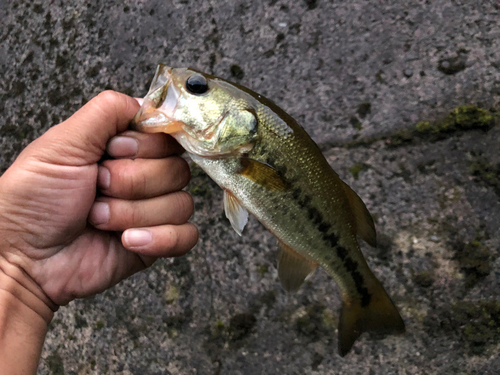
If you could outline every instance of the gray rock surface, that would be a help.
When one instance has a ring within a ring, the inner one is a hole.
[[[38,374],[497,374],[500,368],[500,165],[498,112],[500,108],[500,3],[496,1],[387,1],[383,2],[310,0],[222,1],[6,1],[0,3],[0,166],[2,173],[30,141],[64,119],[102,90],[111,89],[143,97],[159,61],[172,66],[189,66],[236,81],[268,97],[292,114],[321,146],[332,166],[361,196],[376,219],[379,248],[362,247],[368,261],[400,309],[407,326],[407,334],[379,339],[365,334],[345,359],[336,354],[339,294],[334,282],[320,269],[295,296],[284,293],[277,280],[275,239],[253,218],[240,239],[222,214],[222,192],[196,167],[188,189],[195,196],[196,212],[192,220],[200,227],[200,243],[186,257],[158,262],[150,269],[93,298],[76,301],[60,309],[50,327]]]

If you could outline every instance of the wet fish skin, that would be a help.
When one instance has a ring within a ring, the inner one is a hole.
[[[339,353],[345,356],[363,331],[377,331],[387,333],[399,333],[404,331],[404,323],[384,289],[369,268],[359,248],[356,236],[360,236],[372,245],[376,244],[375,229],[370,215],[361,199],[342,181],[328,163],[315,143],[295,120],[271,101],[246,88],[191,69],[173,69],[160,65],[150,90],[133,123],[133,128],[147,132],[163,131],[174,136],[189,153],[192,158],[225,192],[226,213],[236,231],[240,234],[246,222],[246,210],[253,214],[278,239],[280,251],[278,268],[281,281],[286,290],[295,291],[320,264],[339,285],[343,303],[339,324]],[[204,78],[207,91],[200,94],[193,94],[188,90],[190,76],[203,83]]]

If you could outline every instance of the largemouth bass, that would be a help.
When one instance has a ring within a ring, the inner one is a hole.
[[[144,132],[164,132],[170,134],[184,147],[191,157],[224,191],[224,206],[226,215],[237,233],[241,236],[250,212],[279,240],[278,274],[284,289],[295,292],[320,264],[339,285],[343,303],[340,314],[338,332],[339,354],[345,356],[361,333],[368,331],[387,333],[404,333],[404,322],[381,284],[370,270],[360,250],[357,240],[357,236],[376,247],[376,235],[373,220],[362,200],[337,174],[330,166],[315,143],[296,121],[270,100],[244,87],[190,68],[174,69],[160,64],[142,106],[130,125],[133,129]]]

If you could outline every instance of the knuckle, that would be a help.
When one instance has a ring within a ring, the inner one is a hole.
[[[159,139],[161,143],[161,147],[164,153],[164,155],[172,155],[175,151],[177,143],[172,136],[166,134],[162,134],[161,138],[157,138]]]
[[[171,178],[169,184],[174,191],[179,190],[183,188],[188,184],[191,177],[189,165],[186,160],[180,157],[176,156],[166,158],[166,165],[167,169],[171,172]]]
[[[180,157],[177,157],[179,160],[180,180],[180,188],[186,187],[191,178],[191,174],[189,165],[186,160]]]
[[[121,100],[123,100],[122,94],[112,90],[107,90],[100,93],[92,99],[89,103],[92,106],[101,113],[105,121],[110,121],[113,119],[113,115],[116,111],[118,107]]]
[[[193,247],[196,244],[199,238],[199,230],[197,226],[193,224],[194,232],[195,236],[194,234],[194,242]]]
[[[124,215],[128,223],[128,226],[133,226],[133,227],[142,225],[144,221],[144,213],[140,204],[141,203],[132,202],[128,208],[128,214]]]
[[[186,214],[186,216],[191,217],[194,212],[194,203],[193,199],[189,193],[183,191],[179,191],[176,195],[178,210],[180,212],[184,214]]]
[[[112,105],[116,102],[119,97],[120,94],[118,92],[111,90],[105,90],[97,95],[93,100],[94,101],[96,105],[103,106],[107,106]]]
[[[171,228],[169,233],[168,250],[171,251],[177,248],[179,241],[179,235],[177,231],[173,228]]]
[[[145,175],[141,169],[136,167],[136,163],[132,160],[125,162],[119,173],[119,188],[124,197],[129,198],[136,198],[142,195],[144,191],[146,191],[147,184],[147,180]]]
[[[192,233],[191,242],[189,245],[189,249],[191,249],[195,246],[198,241],[199,237],[199,232],[198,227],[193,224],[190,225],[193,231]]]

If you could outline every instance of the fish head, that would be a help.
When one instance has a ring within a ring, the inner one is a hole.
[[[131,123],[131,128],[135,130],[148,133],[163,132],[171,135],[189,152],[204,157],[216,157],[228,155],[239,155],[251,151],[257,139],[257,125],[256,107],[252,97],[244,92],[236,86],[222,79],[203,73],[191,68],[171,68],[163,64],[159,64],[149,90],[140,109]]]

